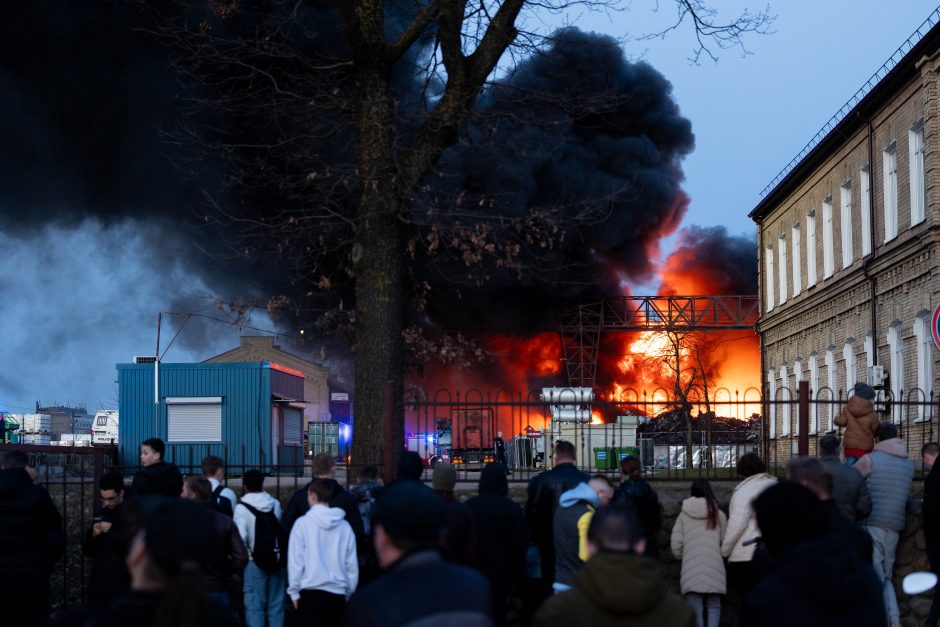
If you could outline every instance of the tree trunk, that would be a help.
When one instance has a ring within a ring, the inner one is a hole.
[[[401,195],[392,146],[393,129],[387,76],[382,63],[362,64],[355,80],[360,104],[358,120],[358,155],[362,185],[357,222],[357,238],[351,255],[356,273],[355,294],[356,364],[352,464],[382,464],[384,444],[384,390],[387,380],[393,383],[393,405],[391,435],[393,464],[404,444],[404,427],[401,403],[403,380],[403,269],[404,231],[400,219]]]

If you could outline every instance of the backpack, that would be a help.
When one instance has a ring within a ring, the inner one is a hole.
[[[230,499],[220,495],[225,487],[220,483],[212,493],[212,503],[215,509],[232,519],[234,513],[232,503]]]
[[[239,503],[255,516],[254,546],[251,551],[252,558],[257,566],[265,572],[276,572],[284,566],[284,557],[282,549],[281,524],[272,510],[263,512],[246,503]]]

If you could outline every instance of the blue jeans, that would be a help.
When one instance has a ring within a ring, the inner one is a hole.
[[[277,572],[269,573],[256,566],[253,560],[250,560],[244,571],[244,599],[246,623],[248,627],[283,627],[284,622],[286,595],[286,570],[282,568]]]

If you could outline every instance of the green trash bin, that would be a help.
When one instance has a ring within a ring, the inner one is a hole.
[[[600,471],[614,470],[619,467],[619,459],[616,455],[616,448],[603,447],[597,448],[597,447],[593,449],[594,455],[594,468]]]

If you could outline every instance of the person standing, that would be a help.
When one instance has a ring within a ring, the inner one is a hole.
[[[335,480],[336,470],[336,464],[335,459],[331,453],[320,453],[313,458],[312,469],[314,480],[323,479],[333,488],[333,495],[328,502],[328,506],[344,510],[346,522],[350,524],[356,537],[357,544],[361,545],[364,541],[364,528],[357,498],[352,495]],[[289,539],[294,522],[304,515],[309,508],[308,492],[310,483],[293,493],[285,509],[281,520],[284,537]]]
[[[645,551],[643,531],[632,509],[626,503],[615,502],[608,506],[598,509],[592,518],[588,531],[587,551],[590,556],[576,576],[573,587],[549,598],[539,610],[533,623],[534,627],[567,627],[577,625],[588,625],[595,627],[692,627],[696,624],[693,609],[676,594],[669,592],[662,563],[643,556]]]
[[[219,511],[231,517],[234,515],[234,508],[238,501],[237,497],[234,491],[221,483],[225,476],[225,462],[220,456],[210,455],[204,458],[201,465],[203,476],[209,480],[212,491],[212,499]]]
[[[130,584],[130,574],[125,563],[130,541],[124,499],[125,486],[123,477],[120,473],[112,471],[104,474],[99,481],[99,494],[102,505],[100,514],[87,532],[82,545],[82,553],[92,559],[88,593],[88,599],[93,604],[109,603],[128,589]]]
[[[819,459],[824,469],[832,478],[832,495],[844,515],[852,522],[857,522],[867,517],[871,511],[871,498],[864,478],[853,466],[841,463],[841,444],[838,437],[832,434],[828,434],[820,438],[818,445],[820,455]]]
[[[214,532],[213,554],[205,569],[206,581],[210,598],[223,609],[227,609],[231,606],[230,591],[234,580],[237,574],[243,571],[248,562],[248,553],[233,519],[218,511],[212,501],[212,490],[208,480],[201,476],[190,476],[185,480],[182,497],[187,500],[196,501],[212,511],[213,515]]]
[[[582,483],[561,494],[553,523],[555,562],[555,578],[552,589],[557,593],[571,588],[577,572],[588,558],[587,545],[587,532],[592,518],[597,508],[607,505],[613,496],[613,489],[608,479],[602,475],[595,475],[586,483]]]
[[[940,576],[940,465],[936,464],[940,451],[940,444],[933,441],[922,446],[922,457],[924,468],[930,471],[924,478],[923,515],[923,530],[926,546],[926,552],[930,565],[931,571]],[[940,619],[940,586],[935,586],[934,591],[934,598],[925,625],[935,627]]]
[[[234,522],[241,538],[246,547],[249,559],[244,571],[243,591],[247,627],[279,627],[283,625],[285,612],[286,560],[281,548],[281,504],[263,489],[264,475],[259,469],[248,469],[243,476],[244,494],[242,499],[234,508]]]
[[[174,464],[163,461],[165,450],[165,444],[160,438],[151,438],[144,441],[140,446],[140,460],[142,469],[135,475],[132,486],[135,496],[144,496],[157,494],[177,499],[181,494],[183,486],[183,479],[181,473]]]
[[[288,592],[296,612],[296,625],[342,625],[347,600],[357,588],[359,571],[355,533],[345,519],[345,511],[328,506],[335,486],[327,479],[315,479],[308,487],[308,510],[293,526],[288,546]]]
[[[27,454],[20,450],[11,450],[5,454],[0,472],[0,616],[2,624],[29,627],[46,625],[49,612],[49,579],[52,566],[60,557],[64,542],[61,517],[47,491],[33,480]]]
[[[503,438],[503,432],[499,431],[494,440],[494,452],[495,462],[503,465],[507,473],[509,472],[506,457],[505,444]]]
[[[466,504],[473,514],[476,524],[478,540],[478,550],[473,566],[487,578],[491,586],[494,622],[498,626],[504,625],[511,595],[520,588],[525,576],[525,555],[529,540],[523,511],[519,504],[508,497],[508,484],[505,470],[500,464],[488,463],[484,467],[479,480],[479,494],[467,500]]]
[[[875,391],[872,387],[864,383],[857,383],[854,387],[854,395],[848,399],[847,403],[840,413],[834,420],[834,424],[844,428],[843,441],[845,460],[846,465],[853,465],[859,459],[873,450],[874,441],[879,424],[879,420],[874,410]]]
[[[914,472],[913,463],[908,457],[906,444],[898,436],[897,426],[891,423],[881,423],[878,428],[873,451],[856,462],[855,467],[865,477],[872,500],[872,512],[862,523],[871,536],[873,543],[873,566],[883,586],[884,603],[891,626],[895,627],[900,624],[900,613],[893,584],[893,575],[895,556],[899,533],[906,526],[906,509]]]
[[[777,479],[766,473],[764,463],[758,455],[752,452],[741,456],[737,463],[737,472],[743,479],[734,489],[730,503],[727,528],[722,543],[722,556],[727,558],[727,583],[730,602],[736,605],[740,602],[748,588],[758,581],[766,570],[766,563],[759,557],[755,559],[756,543],[760,535],[752,505],[753,501],[764,491],[777,483]]]
[[[471,511],[468,506],[457,499],[454,493],[457,475],[455,467],[450,464],[439,463],[435,467],[432,474],[432,488],[445,505],[445,522],[442,537],[442,547],[445,558],[453,562],[465,565],[470,565],[475,561],[477,546],[477,536],[475,520]]]
[[[439,539],[445,516],[443,503],[427,486],[416,481],[400,480],[388,485],[378,497],[373,515],[373,529],[375,552],[384,573],[353,595],[346,609],[346,627],[392,627],[406,625],[450,625],[464,627],[489,627],[493,624],[489,614],[491,604],[487,580],[473,569],[447,562],[440,554]]]
[[[642,468],[639,458],[628,454],[621,461],[621,482],[615,494],[615,500],[626,502],[634,507],[645,537],[645,555],[658,559],[659,555],[658,537],[662,524],[662,515],[660,502],[657,494],[650,484],[642,476]]]
[[[527,487],[527,502],[525,510],[527,522],[531,536],[538,548],[540,560],[542,588],[546,597],[550,592],[555,576],[554,570],[555,564],[553,523],[561,494],[581,483],[586,483],[590,477],[575,467],[576,457],[574,445],[568,441],[560,440],[556,442],[554,454],[555,464],[553,468],[537,475],[530,480]]]
[[[681,560],[681,571],[680,586],[682,594],[695,611],[697,627],[717,627],[720,621],[721,599],[727,589],[725,568],[721,552],[721,543],[727,524],[727,517],[719,508],[709,482],[703,478],[697,478],[691,485],[691,496],[683,501],[680,513],[671,532],[671,550],[676,559]]]

